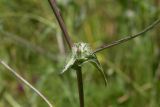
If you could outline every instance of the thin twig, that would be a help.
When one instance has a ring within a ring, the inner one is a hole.
[[[152,29],[157,25],[160,23],[160,19],[157,20],[150,25],[142,31],[136,34],[128,36],[119,40],[118,40],[106,45],[104,45],[94,51],[93,53],[96,53],[108,48],[111,48],[112,47],[120,44],[128,41],[139,36],[141,36]]]
[[[49,107],[53,107],[49,100],[40,92],[33,86],[21,76],[14,70],[10,67],[3,61],[0,60],[0,63],[14,75],[19,79],[25,84],[29,87],[35,92],[47,103]]]
[[[77,75],[78,89],[79,93],[80,107],[84,107],[84,98],[83,85],[83,81],[81,68],[80,66],[79,69],[78,67],[76,71]]]
[[[57,20],[62,31],[66,41],[67,41],[67,45],[68,43],[70,50],[72,47],[73,43],[69,35],[66,27],[64,23],[63,19],[59,10],[56,4],[56,1],[54,0],[48,0],[56,17]]]

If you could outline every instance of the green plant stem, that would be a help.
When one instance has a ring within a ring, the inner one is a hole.
[[[81,67],[78,67],[76,71],[77,77],[78,87],[79,95],[80,107],[84,107],[84,98],[83,85],[83,81],[82,74]]]
[[[113,41],[112,43],[104,45],[94,51],[93,53],[96,53],[108,48],[111,48],[112,47],[120,44],[126,42],[139,36],[141,36],[152,29],[157,25],[160,23],[160,19],[157,20],[150,25],[140,32],[136,34],[127,36],[127,37],[120,39],[116,41]]]
[[[66,41],[67,41],[67,45],[68,43],[70,50],[72,47],[73,43],[68,33],[67,29],[65,25],[62,17],[60,11],[57,6],[56,3],[56,1],[54,0],[48,0],[56,17],[57,20],[62,31]]]

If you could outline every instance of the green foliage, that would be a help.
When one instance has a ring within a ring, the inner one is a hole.
[[[77,86],[75,72],[67,73],[62,77],[57,74],[61,71],[65,62],[65,57],[68,51],[62,47],[67,47],[62,41],[60,29],[50,7],[48,0],[0,0],[0,58],[7,62],[17,71],[43,93],[50,100],[55,103],[56,107],[78,107],[79,103],[78,101]],[[147,33],[144,37],[137,38],[129,42],[104,51],[97,54],[98,59],[102,66],[104,71],[107,75],[108,84],[106,88],[101,81],[101,77],[98,72],[94,72],[96,69],[88,64],[83,66],[84,91],[86,107],[159,107],[160,103],[160,84],[159,80],[160,62],[160,38],[159,34],[160,30],[159,27]],[[160,16],[160,9],[159,0],[56,0],[61,11],[69,33],[75,42],[83,41],[85,43],[89,43],[92,49],[94,49],[101,45],[118,39],[130,34],[133,34],[140,31],[151,23]],[[0,96],[0,107],[14,107],[12,102],[23,107],[44,107],[47,105],[28,88],[22,85],[1,66],[0,67],[0,94],[3,88],[5,88],[5,92]],[[14,34],[24,39],[33,45],[26,45],[24,41],[19,42],[20,39],[14,38]],[[11,35],[7,37],[6,32],[9,32]]]

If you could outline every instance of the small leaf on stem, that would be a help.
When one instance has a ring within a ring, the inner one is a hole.
[[[93,65],[99,70],[103,77],[106,85],[107,83],[107,81],[106,76],[103,70],[101,65],[98,60],[96,56],[93,52],[89,45],[86,43],[81,42],[79,43],[75,43],[72,48],[72,52],[69,58],[69,59],[66,64],[64,68],[61,73],[62,75],[65,72],[70,70],[71,69],[77,70],[80,67],[84,64],[88,62],[89,62]]]

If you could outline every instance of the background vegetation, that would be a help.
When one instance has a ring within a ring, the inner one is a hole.
[[[68,53],[66,44],[62,38],[60,29],[47,0],[0,0],[0,59],[4,60],[25,78],[29,81],[38,89],[45,94],[46,97],[58,107],[78,107],[79,105],[76,77],[74,70],[61,76],[58,75],[61,71],[65,62],[65,57]],[[95,71],[95,68],[88,64],[83,68],[83,72],[85,100],[85,106],[90,107],[159,107],[160,103],[160,34],[159,25],[157,28],[151,31],[144,36],[133,40],[121,45],[106,50],[97,54],[108,77],[108,86],[104,87],[103,80],[99,72]],[[58,5],[60,8],[70,35],[75,42],[88,42],[94,49],[101,45],[140,31],[150,24],[160,16],[160,0],[57,0]],[[14,78],[4,67],[0,66],[0,107],[45,107],[46,105],[39,97],[28,88]]]

